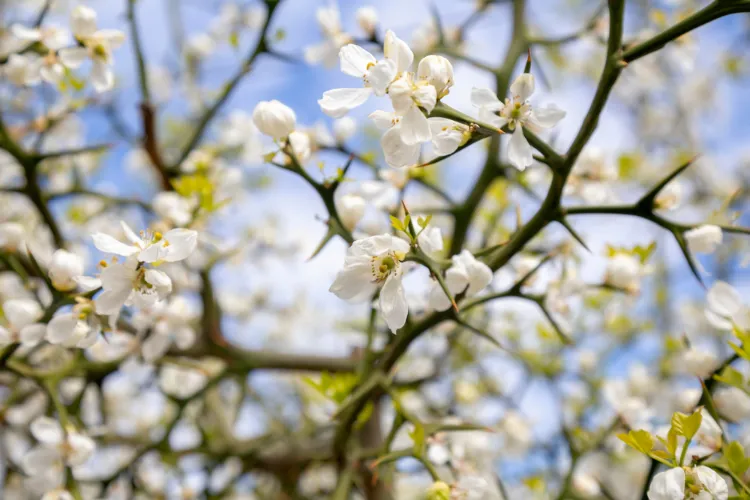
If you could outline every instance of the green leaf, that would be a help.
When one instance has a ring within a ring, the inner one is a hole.
[[[676,431],[671,427],[667,435],[667,439],[660,437],[656,437],[667,449],[670,455],[671,456],[667,457],[671,459],[676,457],[676,453],[678,444],[677,439],[677,435]]]
[[[736,354],[742,358],[748,360],[750,360],[750,353],[744,345],[739,345],[733,342],[728,342],[729,346],[733,349]]]
[[[730,470],[738,476],[742,477],[750,466],[750,458],[745,457],[745,452],[742,444],[736,441],[734,441],[726,445],[723,452],[728,464]]]
[[[734,368],[730,366],[726,366],[720,374],[714,375],[714,379],[725,384],[739,388],[743,390],[745,383],[744,376],[738,371]]]
[[[644,430],[632,430],[627,434],[619,434],[618,438],[636,450],[648,455],[652,450],[654,443],[653,439],[650,433]]]
[[[426,228],[429,224],[433,216],[431,214],[426,217],[419,217],[417,221],[420,228]]]
[[[402,221],[397,218],[396,217],[391,215],[390,217],[391,225],[398,231],[406,232],[405,231],[405,227]]]
[[[688,415],[678,412],[674,412],[672,419],[672,427],[678,435],[684,436],[688,441],[692,439],[699,429],[702,422],[702,414],[700,409],[690,415]]]

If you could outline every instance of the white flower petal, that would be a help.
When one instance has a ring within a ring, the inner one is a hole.
[[[394,126],[396,117],[395,113],[380,110],[376,110],[368,116],[375,124],[378,129],[383,130],[387,130]]]
[[[381,311],[390,330],[394,333],[405,324],[408,314],[408,305],[400,277],[391,273],[386,280],[380,292],[379,302]]]
[[[534,108],[530,118],[532,123],[544,128],[549,128],[553,127],[566,116],[566,112],[551,104],[544,108]]]
[[[503,108],[504,105],[493,91],[487,88],[481,88],[473,87],[471,93],[471,103],[476,107],[481,108],[485,108],[491,111],[497,111]]]
[[[418,107],[412,106],[403,117],[400,125],[401,137],[403,141],[406,145],[417,145],[431,140],[431,133],[429,123],[426,117]]]
[[[528,73],[524,73],[519,75],[510,87],[511,94],[522,102],[527,100],[533,93],[535,89],[535,80],[532,74]]]
[[[676,467],[658,474],[654,477],[648,491],[648,500],[680,500],[684,497],[685,483],[685,473],[682,468]]]
[[[58,54],[61,62],[67,67],[70,68],[75,69],[81,66],[88,57],[88,52],[86,48],[82,47],[72,47],[70,48],[65,48],[60,50]]]
[[[532,165],[533,161],[533,154],[532,149],[524,135],[521,125],[517,125],[509,143],[508,154],[508,158],[510,163],[519,170],[522,171],[527,167]]]
[[[334,118],[339,118],[343,116],[351,110],[363,104],[374,91],[370,88],[350,88],[346,89],[333,89],[325,92],[318,103],[325,114]]]
[[[381,139],[381,143],[386,161],[391,167],[402,167],[414,165],[418,160],[420,152],[420,144],[407,145],[402,138],[401,129],[401,124],[386,131]]]
[[[3,305],[3,312],[8,321],[13,329],[19,330],[24,327],[33,323],[40,319],[44,313],[37,301],[30,299],[13,299],[6,301]]]
[[[166,245],[166,249],[164,260],[168,262],[175,262],[183,260],[190,256],[197,246],[198,238],[197,231],[180,228],[169,230],[163,237]]]
[[[339,55],[342,72],[350,76],[362,78],[368,71],[368,65],[376,63],[376,59],[373,55],[363,48],[357,45],[349,44],[342,47],[339,51]]]
[[[78,323],[79,319],[75,313],[64,313],[57,315],[51,319],[47,326],[46,333],[46,337],[47,341],[53,344],[62,344],[66,343],[73,333]]]
[[[106,63],[99,60],[93,60],[90,78],[95,90],[100,93],[106,92],[110,90],[114,87],[114,74],[111,66]]]
[[[109,235],[102,233],[94,233],[92,237],[95,247],[99,250],[106,253],[111,253],[123,256],[130,256],[140,251],[137,247],[123,243]]]
[[[725,318],[731,318],[741,312],[744,307],[742,300],[738,291],[729,284],[723,281],[717,281],[711,288],[707,294],[707,307],[713,312]]]
[[[48,445],[56,445],[62,443],[64,439],[64,432],[59,422],[50,417],[44,416],[40,416],[33,420],[30,426],[31,433],[35,439],[41,443]]]
[[[41,323],[33,323],[35,324],[28,325],[22,328],[19,333],[19,340],[24,345],[32,346],[36,345],[44,339],[46,332],[46,325]]]
[[[124,288],[117,290],[106,290],[100,293],[94,300],[96,312],[103,315],[109,315],[118,313],[131,294],[133,290]]]
[[[384,53],[386,58],[396,62],[397,72],[400,73],[406,71],[410,68],[414,58],[414,55],[407,43],[398,38],[393,31],[389,30],[386,33],[384,43]]]
[[[377,96],[384,96],[389,86],[393,81],[397,74],[396,62],[386,59],[377,62],[369,71],[367,75],[367,82]]]

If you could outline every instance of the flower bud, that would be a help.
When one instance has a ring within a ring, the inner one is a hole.
[[[351,232],[361,219],[364,213],[366,204],[364,199],[360,196],[355,194],[346,194],[336,199],[336,208],[342,223]]]
[[[616,253],[608,262],[605,279],[606,283],[615,287],[625,289],[631,291],[638,291],[640,288],[641,268],[641,264],[636,256],[624,253]]]
[[[311,146],[311,138],[307,133],[295,131],[289,135],[289,142],[294,153],[301,164],[308,160],[312,153]]]
[[[715,225],[703,225],[685,232],[684,236],[691,251],[698,253],[713,253],[722,241],[722,232],[721,228]]]
[[[450,500],[451,496],[451,490],[449,485],[441,481],[437,481],[432,484],[428,489],[426,493],[426,500]]]
[[[724,417],[734,422],[743,422],[750,418],[750,395],[735,387],[723,387],[716,391],[713,398],[719,413]]]
[[[454,71],[451,62],[445,57],[437,55],[430,55],[423,58],[419,63],[417,76],[419,80],[426,80],[429,84],[434,86],[437,92],[438,100],[448,94],[450,88],[453,84]]]
[[[292,109],[276,100],[270,101],[262,101],[257,104],[253,112],[253,121],[257,128],[264,134],[279,140],[288,136],[294,131],[296,124],[296,115]]]
[[[74,36],[77,38],[87,37],[93,34],[97,28],[97,13],[92,9],[83,5],[79,5],[71,12],[70,22],[71,30]]]
[[[367,34],[371,36],[374,34],[378,23],[378,17],[377,12],[373,6],[362,6],[356,12],[356,20],[360,28]]]
[[[25,238],[25,229],[21,224],[14,222],[7,222],[0,225],[0,248],[11,251],[17,250]]]
[[[342,143],[352,137],[356,132],[356,121],[350,117],[343,117],[333,121],[333,131],[337,143]]]
[[[49,263],[48,273],[53,285],[57,290],[64,291],[69,291],[75,289],[77,285],[75,278],[84,274],[84,265],[83,260],[80,256],[62,249],[60,249],[54,252]]]

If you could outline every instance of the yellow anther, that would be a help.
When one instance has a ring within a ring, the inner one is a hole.
[[[107,51],[105,47],[101,44],[97,44],[93,49],[93,54],[98,57],[105,58],[107,55]]]
[[[99,266],[103,268],[105,268],[109,265],[108,264],[105,260],[101,260],[99,263]]]

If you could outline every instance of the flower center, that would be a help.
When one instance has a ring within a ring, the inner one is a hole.
[[[390,274],[395,271],[397,272],[400,267],[400,259],[393,252],[389,252],[381,256],[372,257],[371,270],[373,281],[378,282],[385,281]]]
[[[98,44],[93,47],[92,51],[94,56],[102,59],[106,59],[107,57],[107,51],[106,47],[102,44]]]

